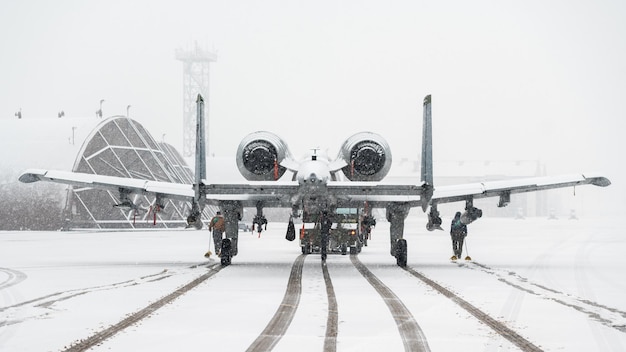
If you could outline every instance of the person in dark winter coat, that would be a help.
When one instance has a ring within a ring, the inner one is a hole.
[[[220,256],[223,233],[225,230],[225,221],[223,216],[219,210],[211,220],[209,224],[209,231],[212,231],[212,235],[216,251],[219,257]]]
[[[453,252],[455,253],[452,259],[456,259],[461,258],[464,239],[467,235],[467,226],[461,222],[461,213],[457,212],[454,218],[451,223],[450,236],[451,234]]]
[[[328,214],[325,210],[322,215],[320,227],[321,243],[321,256],[322,260],[325,260],[327,256],[327,248],[329,240],[330,232],[332,224],[332,220],[329,218]]]

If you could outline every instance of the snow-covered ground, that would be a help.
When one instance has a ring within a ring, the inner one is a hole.
[[[470,226],[466,246],[474,261],[450,263],[451,245],[447,232],[426,232],[424,215],[407,219],[406,231],[409,247],[408,265],[448,289],[546,351],[626,351],[626,275],[626,238],[618,222],[613,220],[482,219]],[[208,247],[208,231],[177,230],[171,231],[99,232],[0,232],[0,351],[57,351],[112,325],[205,273],[208,262],[202,255]],[[239,254],[229,266],[181,297],[94,348],[98,351],[245,350],[261,333],[282,301],[292,264],[300,252],[298,245],[284,240],[285,224],[271,223],[260,238],[249,233],[240,233]],[[449,299],[398,267],[389,253],[388,224],[380,220],[370,243],[359,256],[360,260],[392,290],[410,310],[425,334],[432,351],[517,351],[516,347]],[[396,325],[384,302],[352,264],[348,256],[332,255],[328,257],[328,267],[337,297],[339,320],[338,351],[395,351],[404,350]],[[303,274],[302,295],[294,321],[274,351],[320,351],[323,347],[327,314],[327,297],[318,254],[306,257]]]

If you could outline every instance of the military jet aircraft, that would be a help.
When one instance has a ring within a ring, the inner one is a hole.
[[[462,222],[469,224],[482,216],[482,211],[473,205],[473,199],[497,196],[499,208],[509,204],[512,194],[588,184],[605,187],[611,182],[603,176],[583,174],[529,178],[435,187],[433,180],[431,96],[425,96],[423,103],[423,130],[421,164],[421,179],[413,184],[394,184],[383,181],[392,165],[391,150],[383,137],[373,132],[360,132],[346,139],[334,161],[314,154],[302,161],[292,158],[286,143],[275,134],[265,131],[254,132],[243,138],[237,150],[236,161],[239,172],[250,182],[238,184],[208,183],[206,177],[204,99],[198,94],[197,105],[197,127],[194,184],[182,184],[62,171],[29,169],[18,178],[25,183],[44,181],[117,191],[121,205],[132,205],[130,194],[155,194],[155,209],[162,208],[164,198],[185,199],[193,203],[187,222],[202,229],[201,212],[207,204],[217,205],[225,218],[226,227],[221,260],[223,265],[230,265],[232,257],[238,254],[238,223],[245,207],[255,207],[257,211],[254,222],[258,227],[267,222],[262,212],[265,207],[291,208],[288,229],[293,231],[293,217],[312,218],[312,214],[331,213],[338,207],[360,207],[366,202],[370,208],[384,208],[390,225],[390,252],[399,266],[407,266],[407,244],[403,234],[405,218],[412,207],[421,207],[424,212],[428,210],[426,227],[430,231],[441,228],[442,221],[436,208],[440,203],[465,202]]]

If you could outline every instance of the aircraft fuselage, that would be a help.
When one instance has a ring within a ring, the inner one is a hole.
[[[327,162],[316,158],[311,159],[300,164],[300,168],[295,176],[299,186],[298,196],[294,201],[294,205],[297,206],[301,204],[306,212],[315,213],[327,210],[334,205],[334,198],[328,193],[328,183],[331,178],[331,173]]]

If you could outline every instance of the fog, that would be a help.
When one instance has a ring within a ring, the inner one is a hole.
[[[626,147],[620,132],[625,131],[626,53],[626,4],[620,1],[472,1],[397,1],[386,3],[375,1],[184,1],[170,2],[140,1],[1,1],[0,5],[0,127],[20,110],[24,119],[55,119],[62,109],[68,118],[94,119],[102,98],[104,116],[124,114],[130,104],[130,116],[145,125],[153,135],[182,149],[182,64],[175,59],[174,50],[199,45],[217,52],[217,62],[211,64],[209,107],[209,151],[218,156],[232,156],[243,135],[264,128],[282,136],[297,156],[316,146],[328,150],[331,157],[346,137],[363,129],[378,132],[388,140],[395,158],[417,158],[420,149],[422,100],[427,93],[433,96],[435,174],[438,161],[473,160],[539,160],[547,165],[547,174],[597,172],[609,177],[614,184],[608,189],[584,189],[585,200],[610,216],[626,210],[619,197],[626,194],[626,172],[621,153]]]

